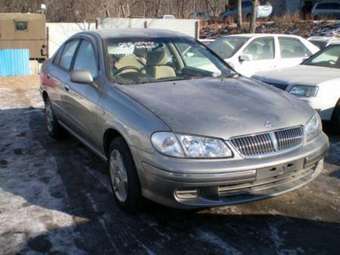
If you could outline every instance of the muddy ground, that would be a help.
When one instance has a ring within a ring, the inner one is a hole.
[[[105,165],[100,159],[71,137],[59,142],[48,137],[44,124],[43,107],[37,88],[39,82],[36,76],[17,78],[0,78],[0,254],[234,254],[285,254],[289,255],[302,254],[340,254],[340,137],[330,134],[331,146],[326,162],[326,168],[316,180],[298,191],[289,193],[280,197],[264,201],[239,206],[225,207],[193,212],[183,212],[148,203],[145,210],[136,216],[122,211],[115,205],[110,189]]]

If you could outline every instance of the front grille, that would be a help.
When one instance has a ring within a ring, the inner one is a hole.
[[[230,140],[232,144],[243,156],[248,157],[260,157],[292,149],[302,144],[303,140],[303,127],[296,127],[294,128],[284,129],[261,134],[258,134],[233,138]]]
[[[295,128],[293,129],[281,130],[274,133],[278,142],[278,149],[279,151],[284,150],[286,150],[299,145],[302,143],[303,135],[303,129],[301,128]]]

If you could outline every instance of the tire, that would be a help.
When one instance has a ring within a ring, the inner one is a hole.
[[[335,133],[340,134],[340,99],[334,109],[332,117],[332,125],[335,132]]]
[[[110,145],[109,150],[109,154],[108,165],[110,176],[111,185],[114,197],[118,205],[122,208],[130,212],[135,212],[141,209],[142,203],[142,199],[140,183],[134,161],[128,146],[122,137],[118,137],[113,140]]]
[[[49,100],[47,98],[45,101],[45,117],[46,125],[48,133],[52,138],[56,139],[60,139],[62,138],[64,134],[64,130],[60,125],[53,111],[52,106]]]

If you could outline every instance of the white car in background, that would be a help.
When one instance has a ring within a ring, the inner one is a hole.
[[[245,76],[250,77],[258,72],[274,70],[280,68],[295,66],[300,64],[305,59],[319,51],[319,48],[302,37],[292,35],[274,34],[240,34],[236,35],[223,36],[217,39],[212,43],[207,46],[222,58],[233,68],[238,72]]]
[[[310,58],[300,65],[292,68],[288,68],[275,71],[260,73],[254,76],[253,78],[287,91],[288,92],[297,96],[309,104],[313,108],[319,112],[322,120],[328,121],[332,121],[340,132],[340,43],[331,45]]]

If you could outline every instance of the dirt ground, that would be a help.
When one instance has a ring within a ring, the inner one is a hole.
[[[109,185],[105,164],[71,136],[59,143],[48,137],[44,124],[43,107],[38,90],[38,76],[16,78],[0,78],[0,254],[230,254],[234,255],[265,254],[295,255],[302,254],[340,254],[340,137],[330,134],[331,146],[326,162],[325,170],[316,180],[300,190],[272,199],[239,206],[224,207],[194,212],[185,212],[162,207],[150,202],[140,214],[132,215],[122,211],[115,205]]]

